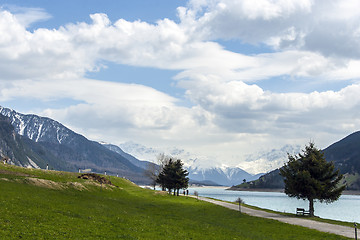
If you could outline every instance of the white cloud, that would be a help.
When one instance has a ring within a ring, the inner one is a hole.
[[[149,87],[135,84],[127,84],[85,79],[75,79],[59,81],[35,81],[29,80],[1,83],[0,101],[8,101],[14,99],[39,99],[45,101],[61,101],[61,99],[73,99],[76,103],[65,108],[57,109],[47,108],[36,113],[53,118],[65,124],[75,130],[93,139],[119,142],[119,139],[153,143],[155,137],[160,143],[184,141],[184,139],[193,140],[207,138],[202,134],[214,127],[211,123],[211,115],[199,107],[188,108],[177,106],[177,99]]]
[[[205,36],[213,38],[236,38],[253,43],[266,41],[268,38],[285,31],[290,28],[295,21],[306,16],[310,15],[314,1],[309,0],[299,1],[287,1],[279,0],[275,1],[269,0],[245,0],[241,1],[221,0],[213,1],[215,0],[202,1],[194,0],[189,3],[190,8],[186,9],[182,8],[179,9],[179,15],[183,21],[191,23],[195,20],[198,23],[197,30]]]
[[[71,24],[52,30],[42,28],[29,32],[26,27],[34,21],[45,18],[46,14],[40,10],[39,17],[28,18],[5,11],[0,11],[0,100],[4,102],[19,98],[49,101],[73,100],[73,104],[61,109],[50,108],[39,111],[64,123],[94,139],[116,142],[132,140],[150,144],[186,146],[193,152],[210,154],[222,161],[238,162],[241,155],[260,147],[308,140],[315,135],[324,144],[358,128],[360,121],[358,110],[360,106],[359,88],[359,38],[360,34],[359,15],[354,9],[360,4],[353,1],[270,1],[192,0],[186,7],[178,8],[180,23],[167,19],[160,20],[154,25],[139,20],[132,22],[120,19],[112,23],[105,14],[94,14],[90,16],[92,22]],[[179,87],[184,88],[194,107],[181,107],[177,99],[150,87],[88,79],[83,76],[90,71],[100,71],[106,61],[138,67],[152,67],[160,69],[174,69],[180,72],[175,78]],[[289,92],[280,87],[278,93],[267,91],[256,85],[258,81],[271,81],[277,77],[290,78],[295,84],[298,79],[309,82],[338,81],[349,82],[349,86],[336,90],[303,92]],[[224,49],[216,40],[229,38],[244,42],[269,44],[274,52],[248,55]]]
[[[31,8],[21,7],[14,5],[8,4],[6,5],[0,6],[0,10],[4,9],[9,11],[13,13],[16,17],[17,21],[23,26],[28,27],[32,24],[36,22],[43,21],[45,21],[53,17],[43,9],[41,8]]]
[[[360,53],[358,48],[359,42],[359,21],[360,15],[357,10],[359,7],[359,2],[355,0],[304,0],[300,1],[266,0],[238,0],[234,1],[230,0],[213,0],[203,1],[194,0],[190,2],[188,9],[180,8],[179,10],[181,19],[190,24],[196,24],[196,28],[203,36],[203,38],[220,39],[237,39],[254,44],[259,43],[265,43],[277,49],[300,49],[320,52],[325,55],[347,57],[353,57],[360,58]]]
[[[214,114],[214,121],[220,126],[230,132],[266,133],[273,135],[280,131],[291,131],[296,132],[298,128],[309,136],[313,129],[334,132],[341,130],[350,132],[357,129],[354,125],[346,125],[350,128],[344,128],[346,124],[359,120],[359,116],[355,116],[354,114],[360,106],[360,98],[357,93],[360,91],[360,85],[356,84],[351,85],[338,91],[334,91],[303,93],[275,93],[264,91],[259,87],[255,85],[248,85],[239,81],[221,82],[223,81],[199,81],[191,86],[187,93],[192,100],[208,111]]]
[[[83,79],[73,79],[75,80],[58,81],[54,82],[48,81],[34,81],[30,80],[22,81],[16,81],[13,85],[7,84],[6,89],[1,93],[2,100],[10,100],[10,96],[15,96],[19,98],[36,98],[49,101],[65,98],[70,98],[84,103],[70,107],[66,110],[66,114],[80,116],[86,111],[92,112],[104,119],[115,122],[120,121],[112,119],[112,114],[123,115],[122,122],[126,119],[127,123],[139,128],[148,127],[160,128],[165,127],[170,120],[171,115],[166,110],[174,108],[175,99],[165,94],[145,86],[133,84],[126,84]],[[49,115],[52,110],[48,110]]]
[[[177,24],[169,19],[160,20],[154,25],[139,21],[131,22],[121,19],[112,24],[105,14],[91,14],[92,24],[81,23],[68,25],[57,30],[38,29],[32,33],[28,32],[9,12],[3,11],[0,17],[0,30],[6,33],[2,38],[3,47],[0,51],[2,62],[2,79],[45,78],[49,79],[60,78],[66,79],[80,77],[89,71],[97,71],[101,69],[101,61],[105,60],[129,65],[184,70],[177,78],[193,78],[199,75],[218,75],[225,80],[237,80],[249,82],[284,75],[299,77],[332,77],[328,72],[338,71],[348,64],[348,59],[329,58],[316,52],[299,50],[290,50],[249,56],[239,53],[235,53],[225,50],[216,42],[201,41],[186,23]],[[276,34],[268,38],[279,46],[282,39],[275,40]],[[201,19],[196,24],[201,27]],[[208,21],[206,26],[212,26]],[[292,36],[286,37],[291,40]]]

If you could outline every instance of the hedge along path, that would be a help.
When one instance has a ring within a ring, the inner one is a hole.
[[[271,213],[259,210],[252,209],[242,206],[241,207],[241,212],[252,216],[264,218],[271,219],[290,224],[297,225],[316,230],[343,236],[350,238],[354,238],[354,228],[343,226],[316,221],[302,218],[291,217],[278,214],[274,213]],[[219,201],[203,197],[198,197],[198,199],[204,201],[208,202],[228,208],[234,210],[239,211],[239,206],[235,204]],[[194,195],[190,197],[195,197]]]

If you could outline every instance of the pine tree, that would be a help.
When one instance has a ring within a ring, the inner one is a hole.
[[[334,164],[325,160],[323,152],[315,147],[314,143],[310,142],[309,145],[305,146],[305,150],[303,150],[303,154],[293,155],[288,154],[289,161],[284,167],[280,169],[280,173],[284,178],[285,188],[285,192],[288,196],[309,201],[309,208],[310,216],[314,216],[314,201],[318,200],[321,202],[330,203],[336,201],[340,197],[342,192],[345,188],[345,186],[339,186],[339,183],[342,178],[342,174],[339,174],[339,170],[335,170]]]
[[[158,176],[157,181],[162,187],[168,189],[168,190],[170,194],[173,189],[174,191],[174,196],[176,192],[178,196],[179,195],[179,191],[180,189],[184,189],[188,187],[188,180],[187,176],[188,174],[187,170],[183,169],[183,163],[179,160],[174,160],[170,158]]]

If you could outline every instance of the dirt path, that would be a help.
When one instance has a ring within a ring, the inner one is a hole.
[[[276,220],[290,224],[297,225],[317,230],[319,231],[331,233],[351,238],[354,238],[355,234],[354,232],[354,228],[326,223],[311,220],[302,218],[290,217],[278,214],[266,212],[260,210],[256,210],[241,206],[241,211],[247,214],[253,216],[271,219]],[[199,200],[202,200],[231,209],[238,211],[239,207],[238,205],[206,198],[202,197],[199,197]]]

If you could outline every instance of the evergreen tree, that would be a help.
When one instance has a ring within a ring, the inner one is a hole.
[[[342,174],[339,174],[339,170],[334,171],[334,164],[325,160],[323,152],[315,147],[311,141],[308,146],[305,146],[305,149],[302,154],[291,156],[293,155],[288,154],[289,161],[284,167],[280,169],[280,173],[284,178],[285,188],[285,192],[288,196],[309,201],[309,208],[310,216],[314,216],[314,202],[317,198],[320,202],[330,203],[336,201],[340,197],[342,192],[345,188],[345,186],[339,186],[339,183],[342,178]]]
[[[180,189],[184,189],[188,187],[188,180],[187,176],[188,174],[187,170],[183,169],[183,163],[179,160],[175,160],[170,158],[158,176],[157,181],[163,188],[168,189],[168,190],[170,194],[173,189],[175,195],[176,192],[178,196],[179,195],[179,191]]]
[[[174,168],[176,173],[174,176],[174,188],[176,189],[177,193],[177,195],[179,195],[179,191],[180,189],[184,189],[188,187],[188,183],[189,179],[187,178],[188,172],[187,170],[183,169],[183,163],[179,159],[174,162]],[[174,193],[175,195],[175,192]]]

